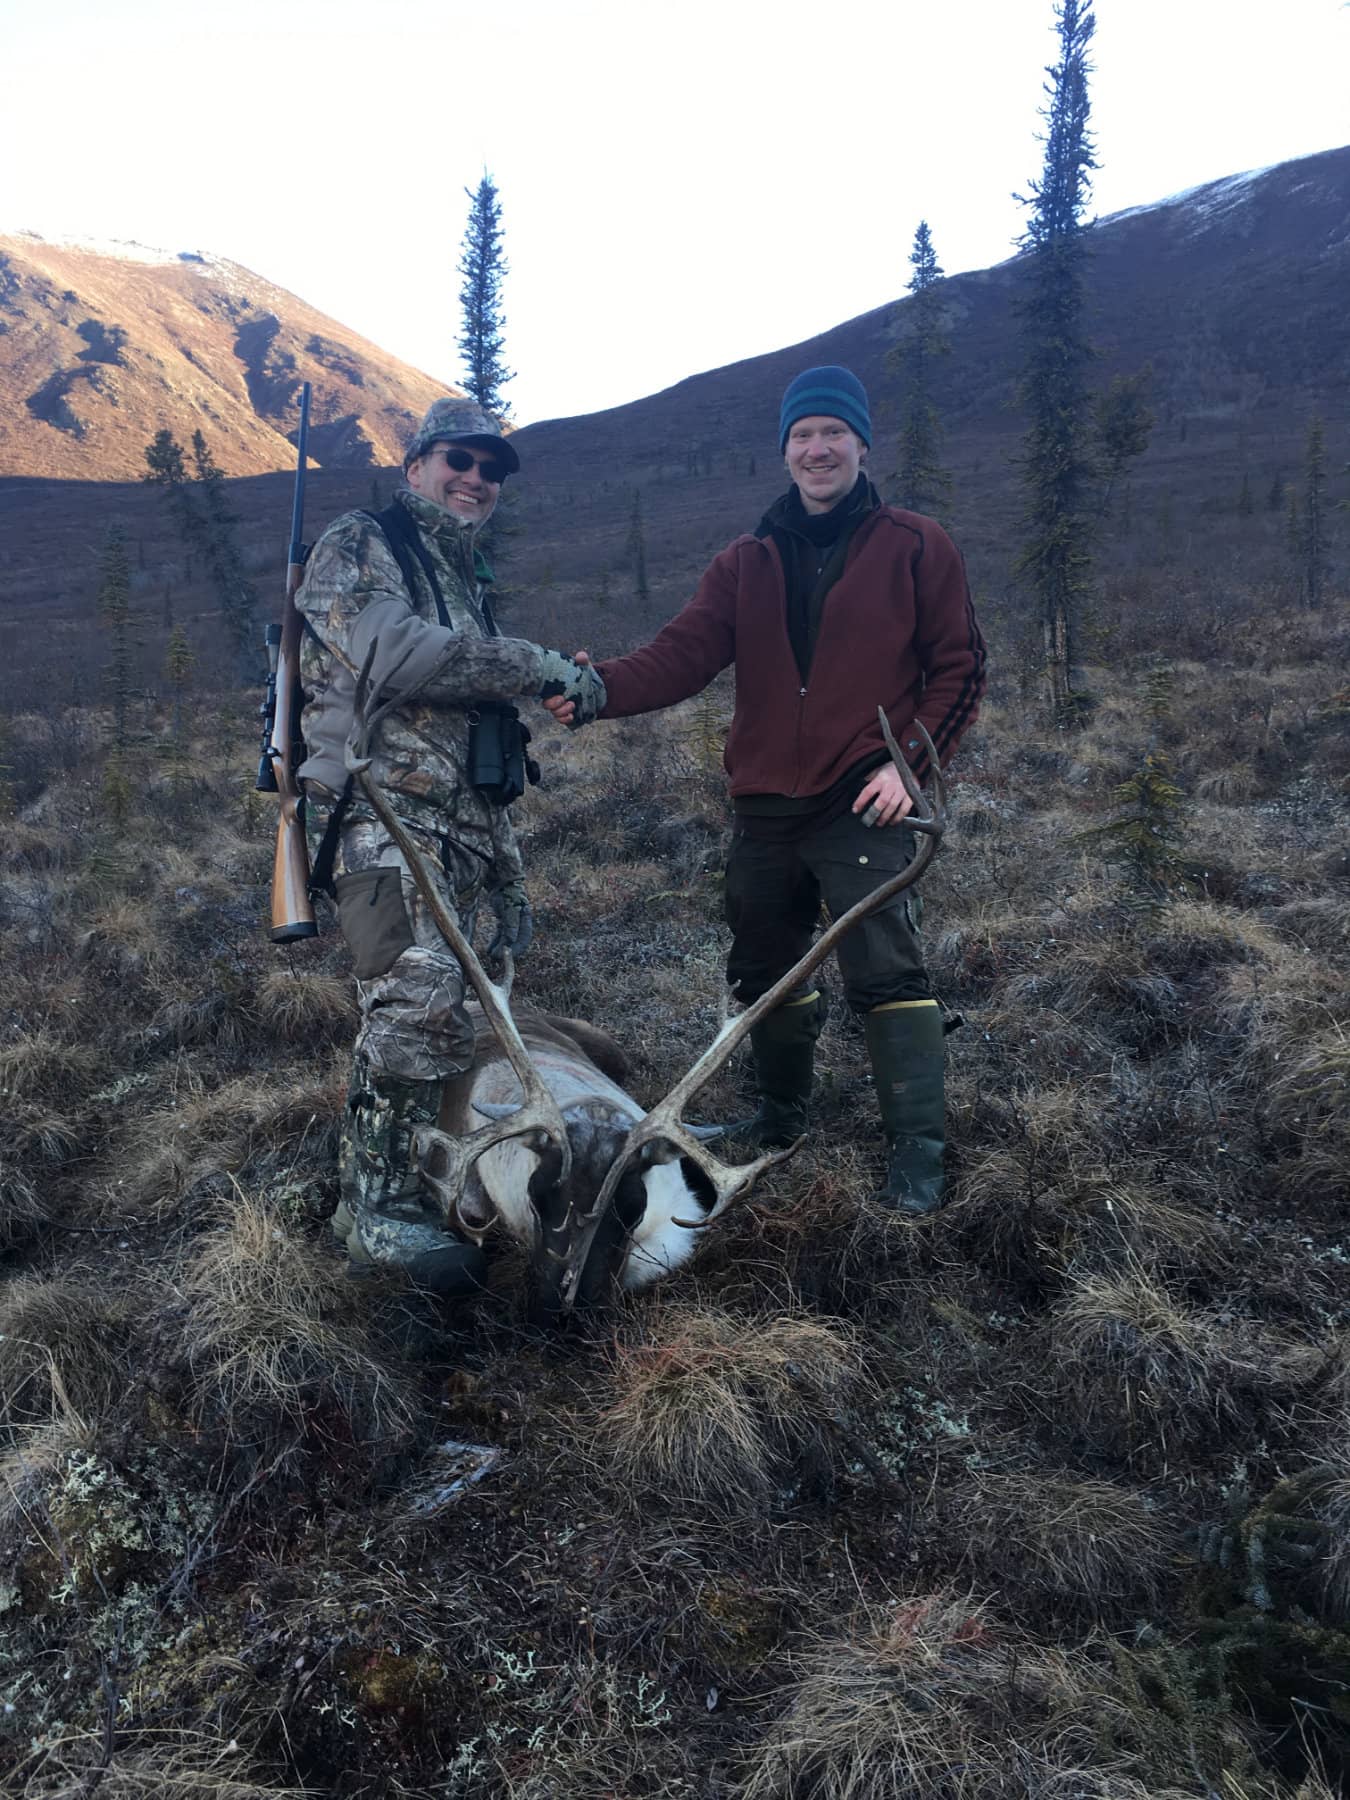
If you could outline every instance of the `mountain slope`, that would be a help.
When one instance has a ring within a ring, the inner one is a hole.
[[[1326,418],[1331,466],[1337,466],[1350,424],[1350,334],[1344,325],[1350,281],[1350,147],[1220,181],[1098,222],[1089,230],[1088,325],[1099,354],[1092,378],[1104,387],[1114,373],[1152,367],[1151,403],[1158,419],[1149,451],[1134,476],[1142,495],[1171,493],[1178,511],[1223,509],[1235,500],[1245,471],[1259,494],[1278,472],[1294,475],[1312,411]],[[559,568],[566,566],[570,533],[586,540],[591,570],[622,567],[626,512],[618,494],[641,485],[649,544],[688,544],[704,553],[752,526],[782,481],[775,443],[778,398],[791,375],[812,364],[840,362],[856,370],[869,390],[875,431],[871,467],[884,491],[896,460],[901,393],[887,356],[905,330],[908,299],[855,317],[806,342],[690,378],[660,393],[609,411],[525,427],[515,439],[541,530],[552,531],[550,495],[573,493],[573,504],[557,506],[557,541],[536,546]],[[943,286],[953,351],[939,369],[935,388],[954,476],[953,517],[965,545],[1005,556],[1020,504],[1013,467],[1023,423],[1016,394],[1021,351],[1017,306],[1027,264],[1016,256],[990,269],[951,277]],[[527,541],[534,550],[534,520],[527,520]]]
[[[235,477],[290,467],[299,384],[313,383],[311,451],[325,467],[370,468],[397,462],[412,424],[444,387],[237,264],[189,253],[170,255],[132,246],[83,247],[57,244],[26,234],[0,238],[0,475],[133,479],[142,472],[144,445],[164,426],[185,443],[199,427],[226,473]]]
[[[63,481],[0,480],[0,657],[15,682],[51,691],[104,653],[82,624],[92,610],[96,551],[108,522],[121,523],[137,552],[132,582],[138,601],[188,619],[205,648],[216,603],[184,555],[160,496],[140,484],[142,446],[165,421],[184,439],[199,422],[225,466],[262,471],[231,486],[250,569],[278,595],[290,507],[289,397],[302,374],[316,381],[322,462],[309,487],[308,536],[343,509],[389,493],[362,457],[392,465],[434,386],[246,272],[212,264],[160,267],[71,260],[27,241],[8,250],[8,278],[28,283],[18,317],[0,302],[9,348],[39,307],[65,332],[63,370],[92,370],[50,403],[92,408],[84,438],[35,418],[21,397],[0,406],[0,466],[44,472],[33,445],[61,446]],[[1153,437],[1099,536],[1097,567],[1104,593],[1127,575],[1179,596],[1203,584],[1217,607],[1230,581],[1290,579],[1284,488],[1299,479],[1310,416],[1324,417],[1331,503],[1346,498],[1342,470],[1350,456],[1350,336],[1343,321],[1350,282],[1350,148],[1225,180],[1102,220],[1090,232],[1088,298],[1101,387],[1117,372],[1152,366]],[[871,469],[885,493],[895,461],[901,393],[886,358],[905,328],[907,300],[851,319],[807,342],[700,375],[620,409],[528,426],[515,435],[523,470],[506,488],[503,567],[512,629],[609,654],[645,637],[686,599],[709,556],[756,521],[785,482],[775,445],[778,398],[791,375],[814,362],[852,365],[869,387],[875,431]],[[1017,606],[1010,568],[1021,534],[1018,298],[1027,265],[1016,259],[945,282],[952,345],[937,391],[954,483],[947,513],[981,599]],[[144,376],[145,355],[111,340],[127,323],[164,312],[182,345]],[[650,602],[635,603],[630,531],[640,490]],[[229,413],[258,462],[220,443],[205,406]],[[168,408],[174,383],[185,393],[171,419],[130,405],[153,391]],[[1332,556],[1344,563],[1346,529],[1332,513]],[[333,372],[344,345],[363,386]],[[91,388],[94,379],[119,386],[120,411]],[[5,365],[1,397],[30,393]],[[79,278],[86,309],[64,296]]]

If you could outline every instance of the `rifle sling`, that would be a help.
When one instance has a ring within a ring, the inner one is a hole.
[[[334,899],[335,889],[333,876],[342,825],[352,798],[354,778],[349,775],[341,793],[328,818],[310,875],[308,890],[311,898],[321,893]]]

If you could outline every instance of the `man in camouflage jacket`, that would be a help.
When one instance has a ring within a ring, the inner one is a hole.
[[[408,700],[387,715],[372,746],[371,775],[424,852],[444,900],[467,931],[483,896],[498,916],[493,951],[524,952],[532,932],[520,855],[505,805],[473,786],[468,767],[470,720],[480,702],[569,696],[582,719],[594,717],[605,697],[601,679],[558,652],[498,633],[485,590],[491,576],[473,541],[520,461],[491,416],[467,399],[435,401],[407,450],[402,487],[386,520],[356,511],[335,519],[315,545],[297,601],[305,626],[300,672],[308,698],[302,723],[308,756],[302,766],[312,858],[340,802],[332,880],[341,928],[352,952],[360,1010],[353,1071],[341,1137],[339,1206],[332,1223],[354,1269],[393,1264],[442,1294],[468,1292],[485,1273],[482,1250],[453,1234],[419,1182],[411,1147],[417,1126],[437,1121],[442,1082],[469,1067],[475,1044],[462,971],[431,919],[409,869],[358,787],[349,789],[344,752],[353,717],[355,677],[373,648],[370,691],[383,702],[404,693]],[[390,538],[402,540],[411,590]]]

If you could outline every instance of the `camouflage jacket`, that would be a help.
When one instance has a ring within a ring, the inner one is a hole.
[[[435,570],[452,626],[439,625],[434,598],[419,568],[417,593],[410,594],[379,525],[360,511],[345,514],[330,524],[314,547],[296,602],[304,622],[300,675],[307,697],[302,726],[308,756],[299,770],[308,795],[327,805],[346,783],[344,749],[352,721],[356,678],[373,643],[372,687],[386,698],[410,690],[409,704],[390,713],[379,728],[371,772],[401,818],[425,832],[450,839],[473,854],[493,887],[521,878],[521,862],[507,811],[481,796],[465,778],[470,715],[475,702],[537,694],[542,683],[541,648],[530,641],[488,634],[482,607],[482,589],[474,565],[472,534],[447,512],[406,488],[396,496],[415,522]],[[350,823],[368,822],[373,816],[357,790],[347,816]]]

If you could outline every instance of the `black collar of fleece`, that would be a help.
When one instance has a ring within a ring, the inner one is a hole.
[[[827,513],[809,514],[802,503],[799,491],[795,484],[768,509],[755,533],[762,540],[776,530],[788,532],[818,547],[824,547],[834,542],[845,529],[857,523],[857,517],[880,507],[882,499],[865,472],[861,470],[853,489],[839,500]]]

